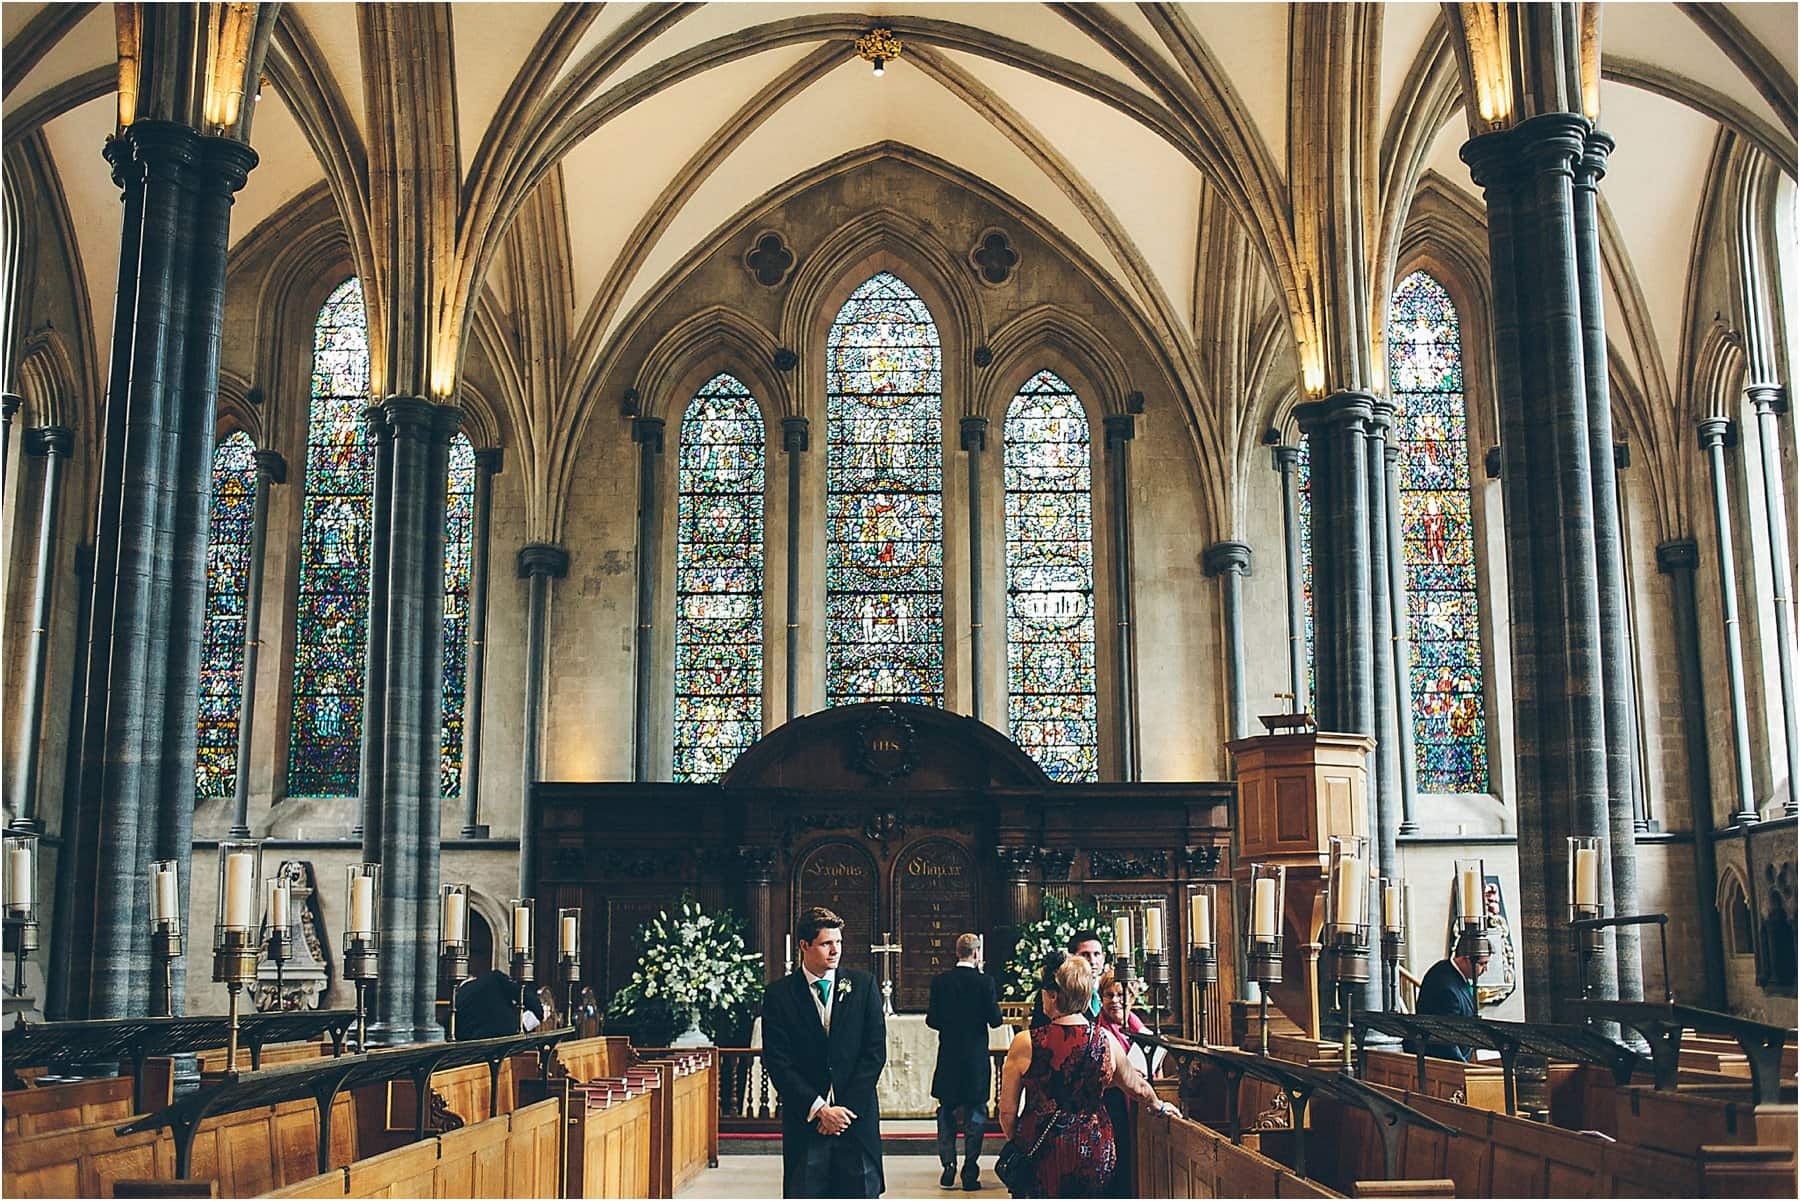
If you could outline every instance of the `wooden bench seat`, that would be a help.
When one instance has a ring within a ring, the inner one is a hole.
[[[0,1095],[0,1106],[4,1115],[0,1134],[7,1138],[50,1132],[112,1120],[123,1122],[134,1113],[133,1102],[134,1080],[127,1076],[113,1076],[58,1083],[8,1091]]]

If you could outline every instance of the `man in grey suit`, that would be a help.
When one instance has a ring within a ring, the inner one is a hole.
[[[781,1099],[784,1197],[879,1197],[885,1188],[876,1086],[886,1059],[885,1018],[872,975],[840,968],[843,920],[827,908],[813,907],[801,917],[795,932],[801,955],[801,968],[767,986],[763,1006],[763,1061]]]

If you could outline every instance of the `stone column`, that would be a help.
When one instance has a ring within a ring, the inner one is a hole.
[[[1734,777],[1738,796],[1732,824],[1752,824],[1759,820],[1751,774],[1750,747],[1737,592],[1738,586],[1724,449],[1737,444],[1736,425],[1725,418],[1713,417],[1698,422],[1700,444],[1708,459],[1713,494],[1727,681],[1730,702]]]
[[[1251,571],[1252,549],[1246,542],[1222,541],[1206,547],[1202,555],[1203,572],[1208,576],[1220,579],[1227,677],[1227,704],[1230,738],[1241,739],[1250,735],[1242,606],[1242,581]]]
[[[5,487],[10,464],[11,435],[15,416],[22,405],[22,397],[14,392],[0,393],[0,495],[5,495]],[[6,369],[10,364],[0,363],[0,370]]]
[[[1135,715],[1136,696],[1134,610],[1129,482],[1129,446],[1135,435],[1135,419],[1131,413],[1105,415],[1103,422],[1107,458],[1112,537],[1114,587],[1118,637],[1117,733],[1121,780],[1134,781],[1140,776]]]
[[[531,543],[519,549],[517,563],[517,577],[528,580],[528,611],[524,723],[521,752],[521,812],[519,834],[519,896],[535,896],[537,872],[535,844],[539,817],[535,788],[538,778],[542,734],[550,581],[567,577],[570,559],[566,548],[546,543]]]
[[[72,1005],[79,1003],[81,1013],[86,1009],[87,974],[91,966],[86,955],[74,953],[77,929],[88,931],[92,927],[76,923],[81,880],[96,856],[93,849],[97,836],[97,820],[80,787],[85,700],[81,686],[86,677],[93,594],[94,544],[84,542],[76,544],[74,558],[76,605],[74,628],[74,660],[69,676],[74,684],[70,691],[67,716],[67,736],[63,766],[63,804],[59,827],[63,845],[58,857],[50,940],[55,949],[49,965],[44,1013],[47,1021],[69,1020],[73,1015]],[[88,908],[79,910],[84,921],[91,921],[91,890]]]
[[[491,513],[493,479],[503,468],[503,451],[499,448],[477,450],[474,454],[476,468],[473,507],[469,611],[469,643],[467,653],[467,690],[464,729],[464,817],[461,836],[466,839],[489,837],[489,827],[480,820],[479,790],[483,731],[482,725],[485,687],[485,648],[487,623]]]
[[[234,786],[234,821],[229,831],[230,837],[249,838],[251,831],[248,822],[248,803],[260,637],[261,603],[270,488],[287,481],[286,460],[276,451],[258,450],[253,452],[257,475],[248,561],[244,621],[245,645],[238,720],[238,737]]]
[[[665,422],[662,418],[640,417],[633,419],[632,435],[640,450],[637,611],[633,732],[634,752],[634,779],[641,782],[650,780],[654,772],[651,736],[652,674],[655,651],[654,599],[656,578],[660,566],[658,517],[660,482],[660,459],[663,451]]]
[[[1314,711],[1321,729],[1380,737],[1375,727],[1375,675],[1371,652],[1375,633],[1371,548],[1374,515],[1369,502],[1368,426],[1377,419],[1375,398],[1365,392],[1341,391],[1321,401],[1298,405],[1294,415],[1309,441],[1314,615]],[[1358,1002],[1366,1008],[1381,1008],[1379,973],[1373,973]],[[1373,797],[1363,825],[1374,838],[1377,828]]]
[[[1567,910],[1566,837],[1578,833],[1611,842],[1591,450],[1573,189],[1575,163],[1584,151],[1589,124],[1577,114],[1550,112],[1465,144],[1461,153],[1487,197],[1494,290],[1494,346],[1502,426],[1509,579],[1512,601],[1522,925],[1521,960],[1528,1017],[1548,1021],[1578,989],[1578,965],[1559,926]],[[1610,940],[1589,975],[1600,997],[1617,996],[1617,968]],[[1602,893],[1612,895],[1611,851],[1602,856]]]
[[[977,720],[983,720],[983,690],[986,682],[983,627],[984,604],[983,585],[984,564],[981,535],[983,520],[981,481],[981,465],[989,421],[986,417],[966,416],[960,420],[960,444],[968,458],[968,480],[970,613],[971,715]]]
[[[1416,815],[1417,783],[1410,654],[1410,623],[1406,587],[1404,544],[1400,518],[1398,447],[1391,442],[1384,449],[1384,487],[1388,553],[1385,560],[1388,584],[1393,690],[1396,701],[1395,729],[1398,741],[1400,808],[1399,834],[1418,834]]]
[[[1726,1005],[1722,932],[1716,905],[1717,881],[1712,790],[1705,713],[1705,679],[1701,663],[1694,574],[1699,560],[1697,543],[1691,537],[1663,542],[1656,547],[1658,569],[1670,578],[1680,679],[1696,874],[1695,915],[1699,925],[1706,992],[1704,1006],[1721,1011]]]
[[[39,815],[39,785],[49,633],[55,573],[56,540],[63,465],[73,449],[73,432],[65,426],[48,426],[27,431],[24,442],[27,454],[44,457],[35,567],[36,572],[25,671],[26,690],[19,730],[22,737],[16,796],[16,814],[10,825],[11,829],[42,834],[45,827]]]
[[[784,643],[786,659],[786,698],[785,719],[790,721],[799,715],[799,640],[801,517],[801,455],[809,449],[809,423],[807,417],[783,417],[781,422],[783,449],[787,456],[787,545],[786,578],[787,607]]]
[[[1796,698],[1794,655],[1796,633],[1779,439],[1779,418],[1788,408],[1782,388],[1772,384],[1753,384],[1745,390],[1756,415],[1767,520],[1768,559],[1773,590],[1773,607],[1786,753],[1787,783],[1784,816],[1800,814],[1800,702]]]
[[[1390,542],[1387,478],[1387,442],[1393,426],[1394,405],[1379,396],[1371,404],[1371,419],[1365,427],[1369,530],[1372,625],[1369,644],[1373,671],[1374,726],[1377,742],[1374,752],[1374,782],[1372,843],[1380,876],[1398,878],[1397,837],[1402,818],[1399,781],[1406,766],[1400,760],[1399,711],[1408,705],[1409,692],[1398,689],[1394,669],[1394,640],[1395,604],[1390,600],[1391,566],[1402,556],[1402,543]]]
[[[362,839],[364,862],[382,862],[382,788],[386,694],[387,618],[390,571],[394,457],[393,436],[380,405],[364,409],[365,427],[373,450],[374,466],[371,495],[370,573],[367,635],[365,653],[363,722],[360,739],[359,778],[361,797],[360,818],[351,835]]]
[[[1281,476],[1288,640],[1289,677],[1294,711],[1307,712],[1310,701],[1307,688],[1308,683],[1298,490],[1298,468],[1300,449],[1297,445],[1278,445],[1273,448],[1273,467]]]
[[[1589,130],[1576,165],[1572,195],[1579,295],[1595,550],[1613,912],[1624,916],[1639,912],[1636,866],[1635,774],[1634,769],[1635,715],[1631,707],[1631,651],[1614,444],[1611,420],[1597,198],[1613,139],[1602,131]],[[1627,926],[1614,930],[1621,1000],[1640,1000],[1643,994],[1639,929]]]

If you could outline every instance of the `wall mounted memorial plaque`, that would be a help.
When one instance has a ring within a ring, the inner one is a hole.
[[[914,845],[901,854],[894,867],[894,896],[898,919],[894,926],[902,947],[895,999],[897,1011],[922,1012],[928,1008],[931,979],[956,963],[955,940],[962,932],[978,932],[976,906],[976,874],[973,859],[962,846],[943,840],[929,840]]]
[[[844,921],[842,967],[874,972],[874,961],[869,949],[882,932],[878,925],[878,880],[875,859],[865,850],[849,842],[830,840],[804,853],[798,862],[793,879],[793,913],[787,930],[791,932],[801,913],[815,905],[834,910]]]

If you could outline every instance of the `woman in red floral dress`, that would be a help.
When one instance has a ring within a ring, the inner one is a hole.
[[[1112,1125],[1101,1096],[1114,1083],[1144,1106],[1169,1111],[1111,1038],[1100,1034],[1087,1017],[1095,980],[1085,959],[1065,956],[1059,965],[1046,964],[1041,1002],[1050,1023],[1015,1036],[1004,1065],[1000,1101],[1000,1119],[1007,1136],[1033,1155],[1036,1167],[1034,1196],[1050,1198],[1105,1196],[1111,1187],[1118,1160]],[[1026,1101],[1020,1114],[1021,1091]]]

